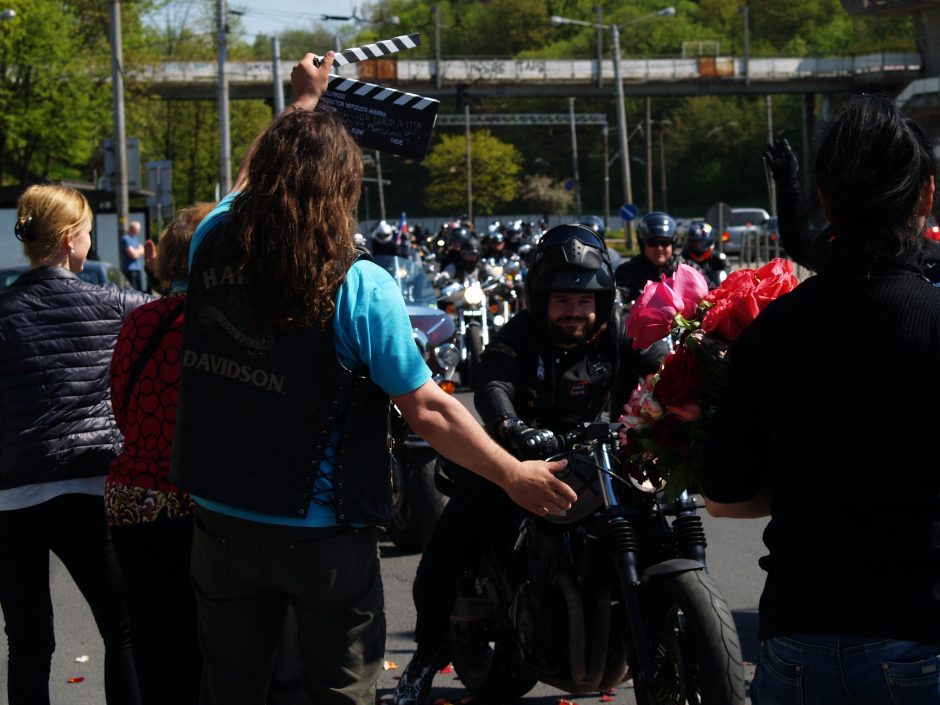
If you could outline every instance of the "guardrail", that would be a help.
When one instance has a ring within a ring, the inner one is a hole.
[[[632,59],[620,61],[622,76],[626,83],[668,82],[748,78],[752,81],[783,81],[803,79],[845,78],[888,73],[915,73],[921,70],[922,60],[918,53],[878,53],[856,56],[825,58],[760,58],[710,57],[663,59]],[[444,82],[522,83],[596,82],[599,69],[603,81],[614,81],[613,61],[577,60],[480,59],[450,59],[440,62]],[[217,63],[207,62],[167,62],[129,71],[129,77],[139,81],[155,83],[197,83],[217,81]],[[389,79],[407,83],[431,82],[436,76],[437,68],[435,60],[383,60],[394,62],[394,74]],[[271,61],[259,62],[228,62],[226,72],[231,83],[271,83]],[[281,80],[289,83],[291,64],[284,62],[281,71]],[[347,68],[342,74],[353,76]]]

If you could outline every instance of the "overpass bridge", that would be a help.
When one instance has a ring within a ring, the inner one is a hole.
[[[710,56],[687,58],[622,60],[620,66],[626,94],[634,97],[718,94],[759,95],[790,93],[832,93],[864,90],[897,93],[914,80],[923,77],[923,64],[920,53],[876,53],[854,56],[823,58],[750,58]],[[438,99],[451,98],[459,84],[467,84],[472,94],[507,97],[610,96],[615,88],[613,60],[464,59],[430,60],[400,60],[384,58],[349,65],[338,71],[342,75]],[[163,63],[128,71],[128,78],[149,86],[150,92],[166,99],[215,99],[217,95],[217,63],[207,62]],[[230,62],[226,64],[231,99],[268,99],[274,94],[273,62]],[[292,61],[282,61],[279,80],[289,90]]]

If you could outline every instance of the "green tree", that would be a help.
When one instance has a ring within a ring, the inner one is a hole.
[[[101,136],[100,125],[106,124],[111,95],[107,82],[108,61],[93,22],[82,14],[82,3],[50,3],[39,0],[11,0],[3,8],[15,10],[17,16],[0,24],[0,183],[10,178],[21,183],[50,178],[77,178],[85,175],[87,165]]]
[[[472,186],[474,210],[480,213],[495,212],[498,207],[510,202],[515,198],[518,188],[516,177],[520,169],[520,154],[515,147],[496,138],[487,130],[473,132],[471,136],[471,152]],[[431,150],[424,163],[429,173],[430,183],[426,191],[425,202],[441,213],[455,212],[464,209],[466,202],[466,141],[463,135],[445,135]]]

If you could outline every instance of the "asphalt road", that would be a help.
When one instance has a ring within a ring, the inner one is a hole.
[[[53,556],[50,562],[51,584],[55,614],[56,648],[53,658],[50,688],[52,705],[103,705],[103,647],[89,609],[62,564]],[[766,520],[716,520],[703,516],[709,543],[708,553],[709,573],[718,584],[734,613],[750,682],[757,653],[756,629],[758,601],[763,582],[763,574],[756,561],[764,552],[760,539]],[[392,667],[382,672],[378,684],[377,701],[389,700],[401,671],[407,663],[413,649],[414,610],[411,595],[411,586],[419,556],[402,554],[389,542],[383,542],[381,548],[387,619],[386,659]],[[573,697],[547,686],[539,685],[523,699],[526,705],[558,705],[561,698],[582,705],[600,703],[600,694]],[[463,705],[469,694],[452,673],[440,673],[436,679],[431,702],[444,699],[452,705]],[[6,702],[7,656],[6,639],[0,639],[0,702]],[[615,689],[611,705],[634,705],[632,689],[629,682]],[[469,406],[473,403],[468,394],[459,394],[460,399]],[[83,679],[73,683],[68,679]],[[4,570],[16,569],[5,565]]]

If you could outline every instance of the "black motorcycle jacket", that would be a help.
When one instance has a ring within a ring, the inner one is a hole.
[[[389,397],[367,377],[357,376],[343,367],[336,355],[332,327],[287,329],[276,333],[261,331],[251,322],[238,280],[223,251],[228,229],[223,225],[209,234],[196,252],[191,269],[184,321],[180,393],[170,479],[193,495],[241,508],[299,518],[307,515],[310,503],[331,504],[338,524],[381,524],[390,520]],[[316,494],[315,485],[328,446],[334,446],[331,498]]]
[[[109,371],[113,348],[124,320],[133,309],[153,298],[147,294],[113,286],[99,286],[83,281],[75,272],[52,266],[32,269],[22,274],[0,297],[0,405],[0,489],[56,481],[107,475],[110,463],[120,450],[121,437],[112,413],[109,394]]]
[[[494,335],[482,356],[478,384],[474,399],[476,408],[488,430],[499,440],[499,426],[506,418],[521,418],[529,427],[549,429],[557,434],[570,430],[578,423],[619,418],[624,403],[641,375],[655,371],[664,352],[657,347],[640,353],[631,348],[619,320],[593,335],[585,342],[573,348],[561,348],[546,340],[546,334],[536,323],[531,311],[525,310],[516,315]]]
[[[660,269],[654,266],[644,254],[640,253],[618,266],[614,273],[617,287],[621,290],[622,299],[626,303],[631,303],[639,297],[648,281],[659,281],[660,275],[664,274],[668,277],[672,276],[682,259],[678,255],[674,255],[667,263],[665,269]]]
[[[723,279],[720,273],[725,272],[729,269],[726,254],[713,249],[706,259],[700,261],[695,259],[692,254],[685,251],[682,254],[682,263],[687,265],[695,269],[705,276],[708,283],[709,289],[713,289],[720,285]]]

